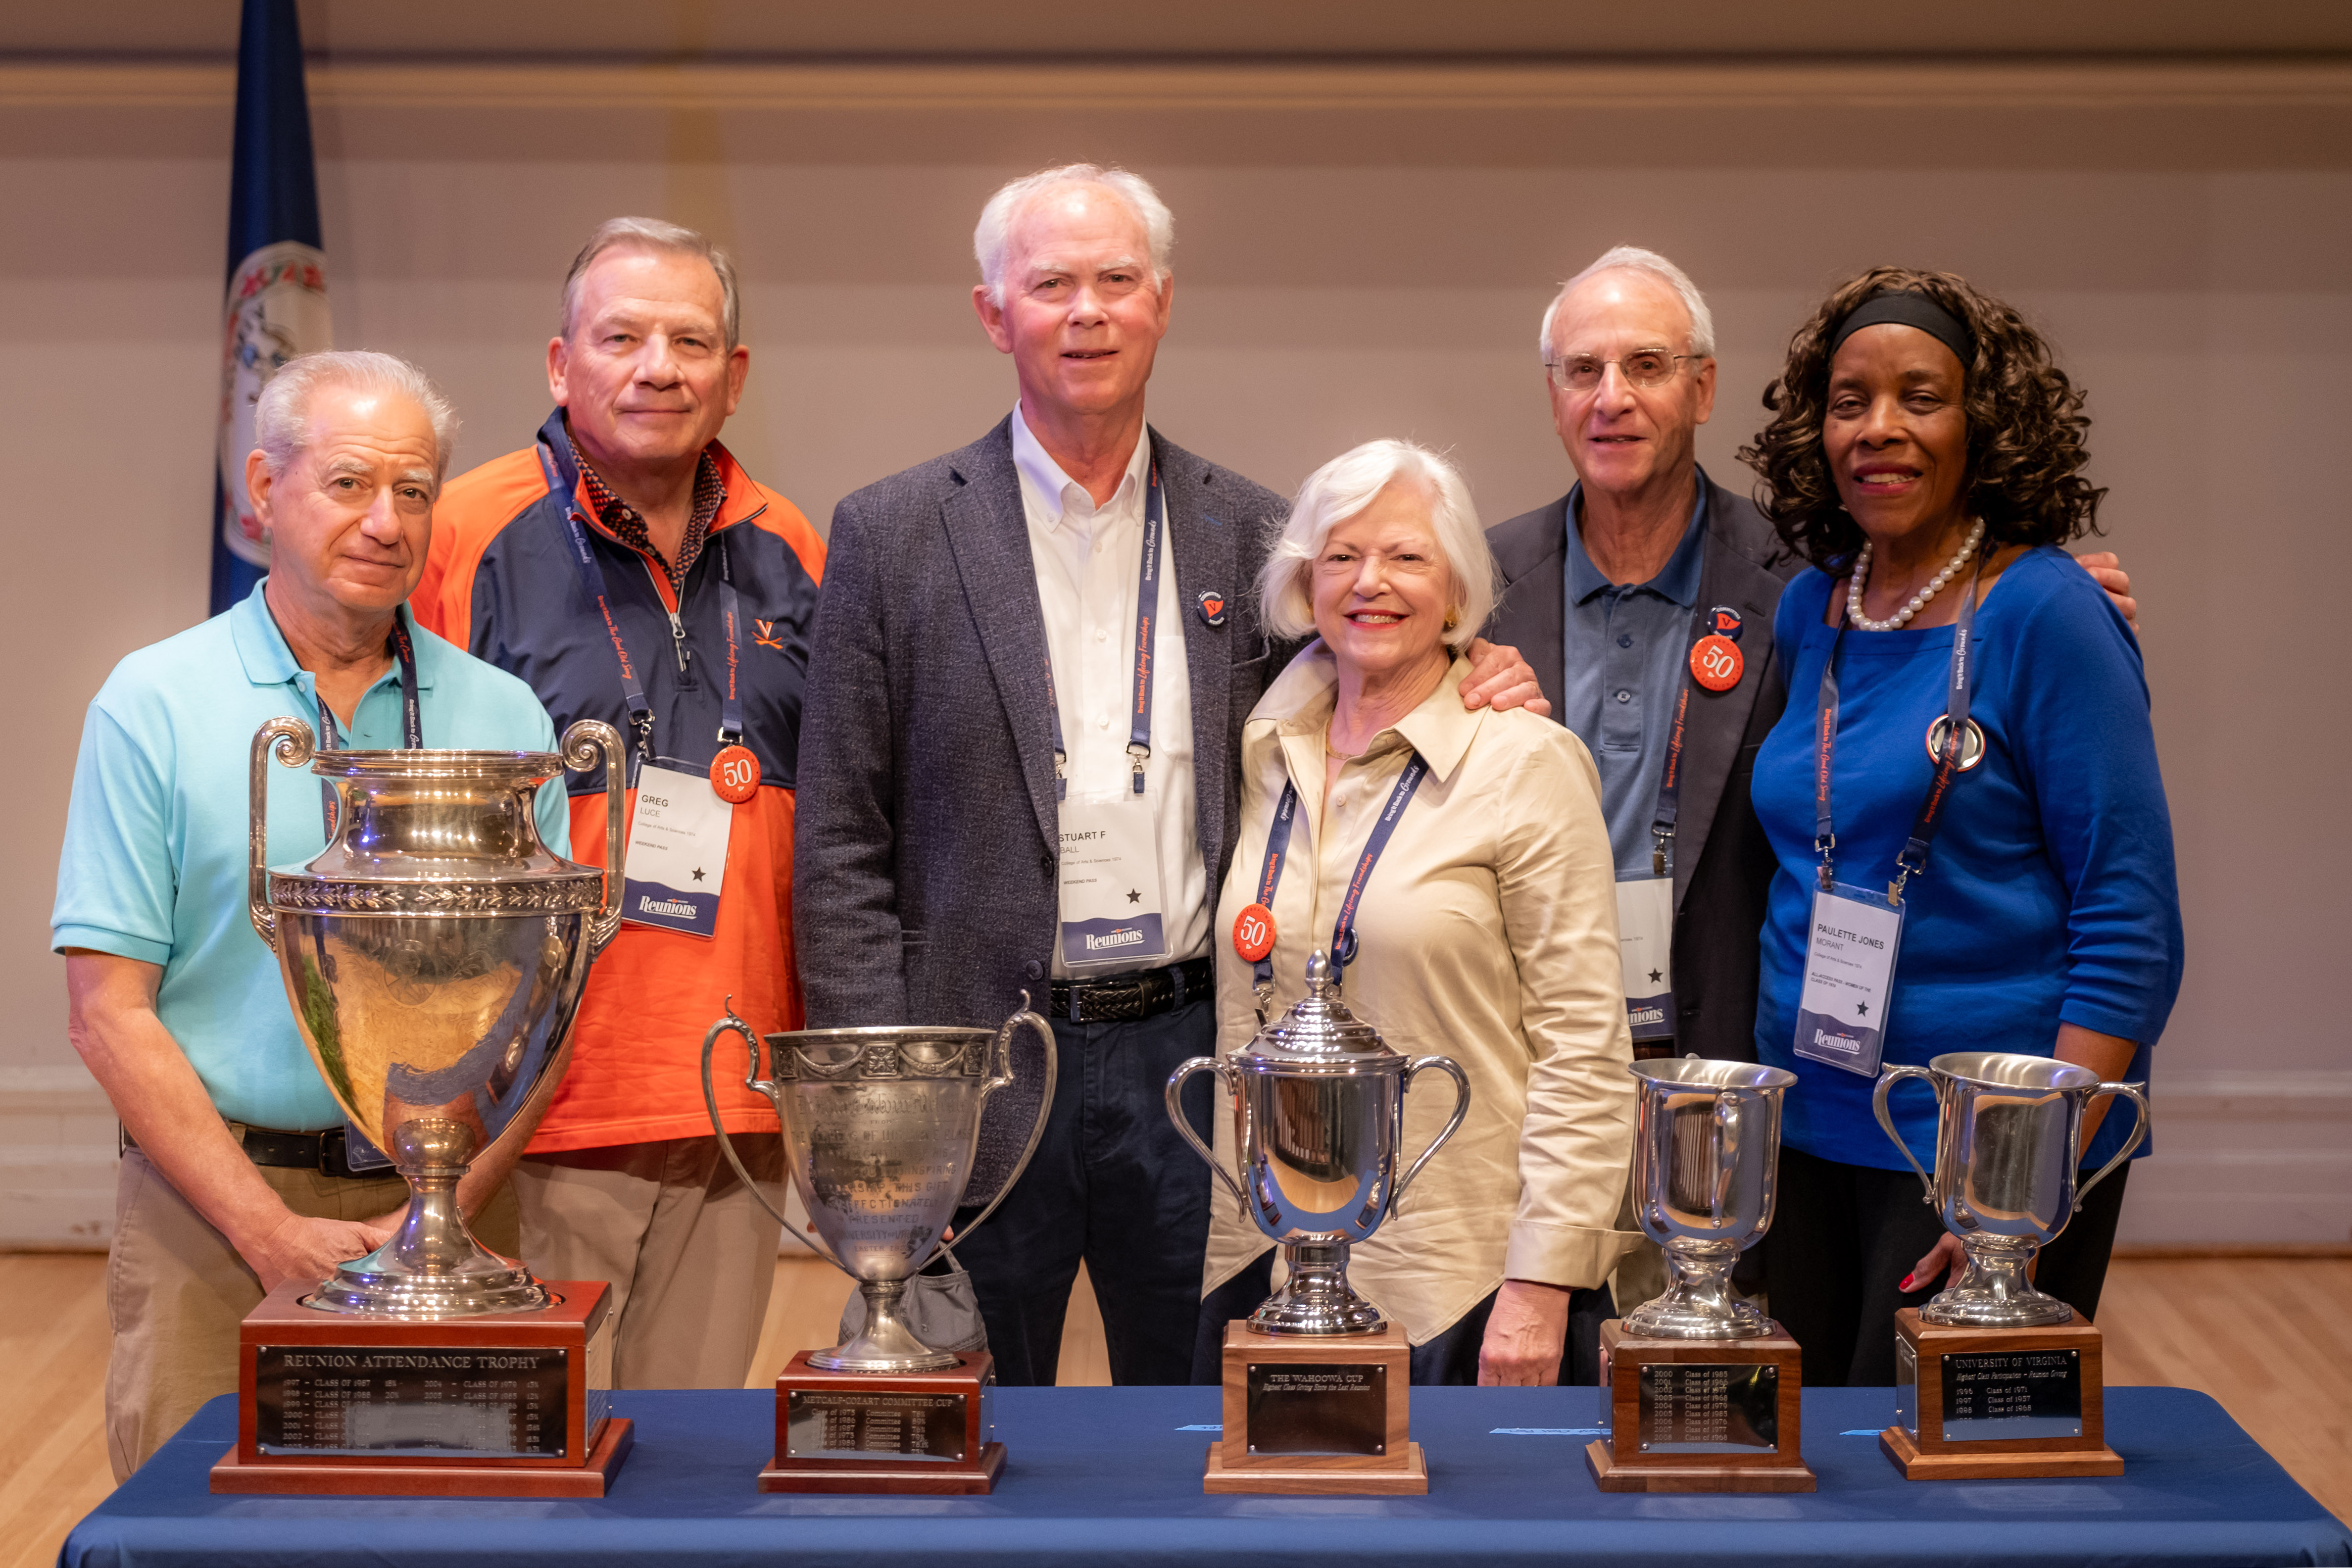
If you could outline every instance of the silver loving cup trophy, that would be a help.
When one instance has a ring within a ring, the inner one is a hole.
[[[723,1150],[749,1190],[792,1234],[857,1280],[866,1309],[864,1326],[847,1343],[809,1355],[810,1364],[824,1371],[897,1374],[944,1370],[959,1364],[956,1353],[929,1348],[914,1332],[904,1312],[908,1282],[943,1249],[943,1233],[966,1200],[987,1205],[956,1237],[968,1237],[1002,1201],[1038,1146],[1051,1109],[1056,1064],[1054,1031],[1022,993],[1022,1006],[998,1028],[869,1026],[768,1034],[769,1077],[761,1077],[761,1041],[731,1009],[707,1032],[703,1056],[705,1100]],[[779,1116],[793,1181],[821,1242],[809,1237],[771,1205],[738,1156],[721,1120],[711,1076],[711,1054],[719,1036],[732,1030],[751,1047],[745,1086],[769,1099]],[[1013,1084],[1013,1040],[1021,1026],[1029,1027],[1044,1044],[1044,1093],[1024,1150],[992,1195],[970,1193],[988,1097]]]
[[[2147,1135],[2150,1110],[2138,1084],[2101,1081],[2092,1070],[2048,1058],[2002,1053],[1954,1053],[1934,1058],[1927,1068],[1901,1065],[1884,1070],[1874,1088],[1874,1110],[1881,1125],[1918,1174],[1946,1228],[1960,1239],[1967,1259],[1962,1278],[1918,1310],[1924,1321],[1944,1325],[2022,1327],[2063,1324],[2074,1317],[2070,1306],[2036,1289],[2027,1271],[2039,1248],[2063,1231],[2090,1189],[2122,1164]],[[2121,1094],[2137,1107],[2137,1121],[2130,1137],[2109,1163],[2078,1190],[2078,1150],[2084,1111],[2093,1097]],[[1938,1116],[1934,1177],[1927,1175],[1898,1135],[1888,1110],[1889,1091],[1904,1079],[1926,1079],[1937,1091]]]
[[[549,1297],[525,1267],[493,1255],[471,1236],[455,1195],[469,1163],[503,1138],[523,1139],[568,1061],[571,1026],[591,962],[621,921],[625,756],[614,727],[584,720],[565,731],[562,754],[470,750],[318,751],[309,724],[283,717],[260,726],[250,747],[249,915],[257,933],[275,950],[304,1044],[349,1123],[390,1156],[412,1187],[410,1205],[394,1237],[370,1256],[342,1264],[307,1302],[324,1310],[418,1321],[542,1308]],[[268,868],[268,775],[271,755],[330,781],[337,798],[336,833],[322,852],[302,867]],[[601,870],[556,857],[540,841],[534,812],[537,789],[565,771],[604,766],[606,779],[608,865]]]
[[[1639,1081],[1633,1180],[1639,1226],[1664,1250],[1671,1281],[1664,1294],[1623,1315],[1624,1331],[1642,1337],[1688,1340],[1735,1340],[1765,1336],[1771,1326],[1762,1312],[1733,1292],[1728,1279],[1738,1255],[1766,1234],[1774,1214],[1782,1093],[1797,1082],[1796,1074],[1773,1067],[1693,1058],[1633,1062],[1628,1069]]]
[[[1382,1318],[1346,1280],[1349,1247],[1369,1238],[1393,1211],[1417,1173],[1462,1125],[1471,1090],[1459,1064],[1443,1055],[1408,1058],[1389,1049],[1372,1026],[1355,1018],[1340,999],[1326,954],[1318,949],[1306,966],[1307,996],[1223,1059],[1196,1057],[1179,1065],[1169,1080],[1164,1097],[1171,1120],[1265,1236],[1283,1247],[1288,1280],[1248,1319],[1248,1329],[1261,1333],[1310,1335],[1368,1332],[1381,1329]],[[1182,1115],[1179,1094],[1187,1079],[1201,1071],[1214,1071],[1232,1099],[1243,1186],[1237,1184]],[[1457,1098],[1450,1121],[1399,1179],[1403,1099],[1413,1077],[1433,1068],[1454,1078]]]

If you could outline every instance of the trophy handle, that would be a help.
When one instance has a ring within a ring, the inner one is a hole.
[[[1191,1145],[1246,1212],[1247,1199],[1241,1187],[1216,1158],[1211,1146],[1204,1144],[1184,1117],[1181,1105],[1181,1089],[1190,1077],[1202,1070],[1213,1072],[1231,1092],[1226,1068],[1216,1058],[1198,1057],[1185,1060],[1172,1072],[1165,1086],[1164,1100],[1168,1115],[1181,1137]]]
[[[1412,1164],[1399,1183],[1390,1206],[1391,1213],[1403,1197],[1418,1173],[1444,1143],[1457,1131],[1465,1116],[1471,1096],[1470,1085],[1459,1065],[1449,1058],[1433,1055],[1412,1058],[1405,1069],[1402,1089],[1409,1094],[1412,1081],[1422,1070],[1435,1068],[1447,1073],[1454,1081],[1457,1092],[1455,1108],[1448,1123]],[[1402,1097],[1401,1092],[1399,1105],[1401,1120]]]
[[[584,772],[602,764],[606,775],[607,822],[604,872],[605,889],[603,908],[590,923],[589,939],[592,957],[612,940],[621,922],[625,889],[626,760],[620,737],[614,727],[596,720],[580,720],[567,728],[561,742],[562,759],[569,769]]]
[[[1746,1097],[1735,1089],[1727,1089],[1717,1097],[1715,1118],[1717,1131],[1717,1173],[1711,1194],[1711,1216],[1714,1226],[1721,1227],[1736,1173],[1745,1122]]]
[[[2145,1139],[2149,1130],[2151,1111],[2140,1085],[2125,1082],[2101,1083],[2094,1094],[2116,1094],[2129,1099],[2137,1108],[2137,1118],[2133,1133],[2117,1152],[2092,1179],[2078,1189],[2073,1212],[2080,1213],[2084,1195],[2126,1160]]]
[[[1045,1054],[1044,1085],[1035,1121],[1022,1153],[992,1199],[974,1220],[958,1230],[953,1241],[960,1244],[993,1213],[1020,1178],[1041,1142],[1053,1104],[1058,1065],[1056,1044],[1049,1021],[1031,1009],[1029,992],[1021,992],[1021,1007],[1003,1022],[992,1043],[992,1070],[981,1088],[983,1105],[988,1096],[1015,1081],[1012,1065],[1012,1044],[1015,1029],[1025,1026],[1039,1037]],[[940,1241],[921,1268],[951,1244]]]
[[[717,1103],[711,1068],[714,1047],[719,1037],[730,1030],[741,1035],[751,1048],[744,1086],[765,1096],[778,1110],[780,1123],[782,1119],[778,1088],[772,1080],[758,1079],[761,1043],[746,1023],[732,1012],[730,994],[726,1000],[727,1014],[707,1031],[701,1057],[702,1081],[708,1115],[723,1153],[752,1197],[792,1235],[818,1256],[841,1266],[833,1252],[793,1224],[768,1200],[733,1147]],[[617,736],[609,726],[601,726],[618,744]]]
[[[1891,1088],[1904,1079],[1917,1079],[1928,1081],[1933,1087],[1933,1075],[1928,1069],[1909,1066],[1897,1066],[1885,1069],[1874,1089],[1874,1109],[1876,1119],[1884,1131],[1921,1179],[1924,1192],[1923,1203],[1932,1205],[1936,1200],[1933,1182],[1896,1131],[1888,1110],[1888,1097]]]
[[[249,754],[249,839],[248,913],[253,927],[265,944],[275,951],[277,944],[275,916],[268,899],[268,772],[272,752],[283,765],[297,767],[309,763],[315,752],[315,740],[310,727],[299,718],[282,717],[268,721],[254,733]]]

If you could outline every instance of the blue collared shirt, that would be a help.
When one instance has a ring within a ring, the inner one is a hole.
[[[248,753],[255,730],[280,715],[319,723],[314,678],[299,668],[257,586],[226,614],[124,658],[89,706],[74,778],[52,919],[52,949],[90,949],[163,966],[156,1009],[226,1120],[282,1130],[317,1131],[343,1120],[302,1044],[274,954],[253,931],[248,915]],[[552,724],[529,686],[412,624],[424,740],[427,747],[555,751]],[[320,782],[309,770],[272,765],[268,772],[268,864],[306,863],[325,847]],[[360,699],[342,741],[348,749],[399,748],[404,743],[397,665]],[[567,795],[560,776],[540,789],[536,811],[541,840],[555,853],[569,855]]]
[[[1685,681],[1693,610],[1701,587],[1706,483],[1702,471],[1687,531],[1664,568],[1647,584],[1613,584],[1591,560],[1580,540],[1580,483],[1570,491],[1567,509],[1562,719],[1589,748],[1597,767],[1617,871],[1650,875],[1656,803],[1675,697]]]

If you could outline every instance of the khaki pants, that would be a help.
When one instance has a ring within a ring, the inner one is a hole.
[[[608,1281],[615,1326],[613,1373],[614,1388],[741,1388],[750,1371],[772,1289],[782,1230],[728,1165],[714,1136],[558,1152],[522,1159],[512,1175],[521,1218],[524,1254],[545,1279]],[[781,1134],[732,1134],[734,1145],[773,1205],[784,1205]]]
[[[121,1154],[108,1279],[108,1309],[112,1337],[105,1392],[109,1455],[116,1480],[126,1479],[210,1399],[237,1391],[239,1324],[265,1295],[257,1277],[225,1237],[189,1204],[140,1150],[128,1149]],[[364,1178],[333,1178],[314,1171],[256,1165],[257,1172],[294,1215],[352,1221],[374,1219],[405,1201],[406,1183],[394,1171]],[[502,1188],[472,1223],[484,1244],[509,1257],[517,1250],[516,1212],[511,1190]]]

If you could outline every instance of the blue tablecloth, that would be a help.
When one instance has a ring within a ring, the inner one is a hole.
[[[206,1470],[234,1439],[234,1400],[218,1399],[71,1533],[61,1557],[66,1565],[495,1564],[576,1568],[776,1562],[915,1568],[932,1563],[1317,1564],[1544,1563],[1816,1564],[1825,1561],[1925,1563],[2352,1563],[2352,1538],[2207,1395],[2172,1388],[2109,1388],[2107,1436],[2129,1467],[2118,1479],[1906,1483],[1879,1452],[1874,1436],[1894,1410],[1891,1390],[1805,1390],[1803,1450],[1821,1484],[1812,1496],[1601,1494],[1582,1465],[1597,1397],[1592,1390],[1415,1388],[1412,1428],[1427,1453],[1432,1489],[1425,1498],[1354,1499],[1203,1496],[1200,1468],[1219,1403],[1214,1388],[1003,1389],[997,1412],[1010,1462],[993,1497],[945,1499],[761,1495],[753,1481],[772,1448],[773,1394],[766,1391],[623,1393],[616,1407],[637,1421],[636,1445],[606,1500],[590,1502],[213,1497]]]

